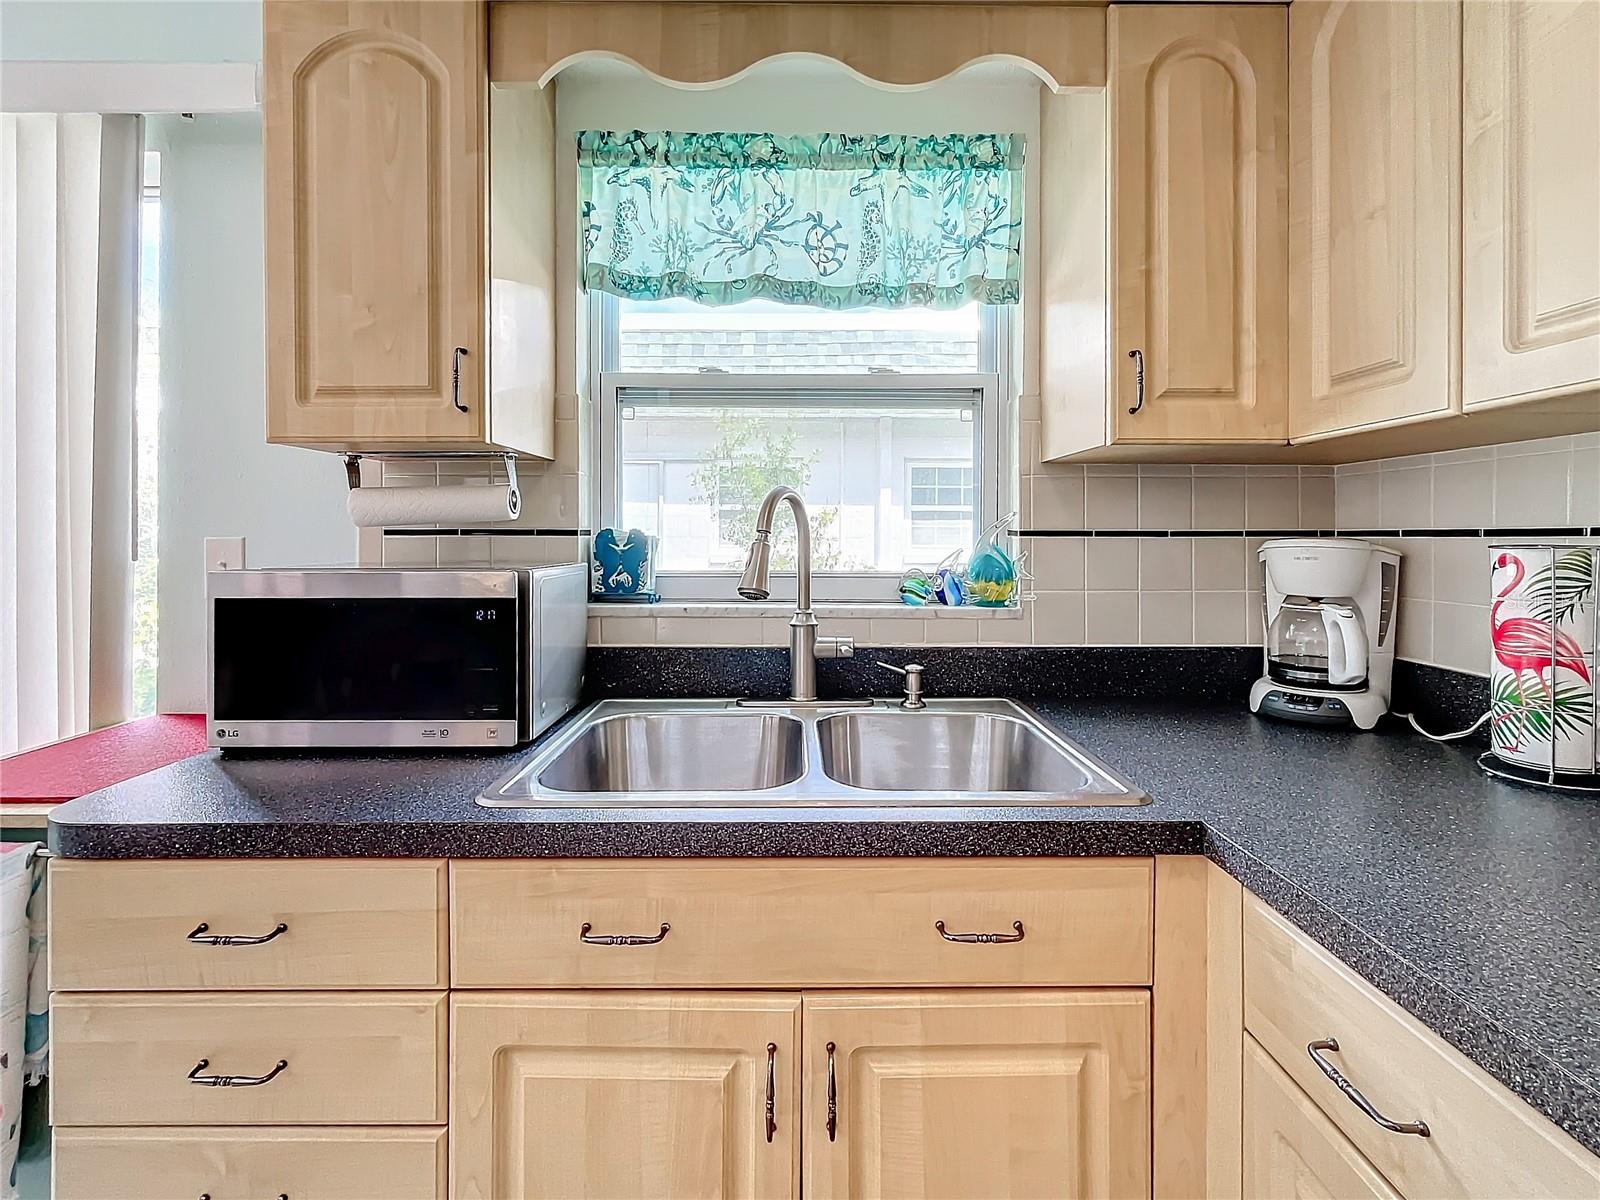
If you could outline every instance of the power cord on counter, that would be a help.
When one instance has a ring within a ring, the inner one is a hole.
[[[1465,738],[1473,734],[1491,718],[1492,710],[1484,713],[1470,726],[1462,730],[1441,734],[1431,733],[1421,727],[1414,715],[1407,713],[1394,713],[1395,717],[1401,717],[1408,721],[1412,728],[1421,735],[1435,742],[1447,742]]]

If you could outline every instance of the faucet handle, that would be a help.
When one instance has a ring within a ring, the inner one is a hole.
[[[821,636],[816,639],[814,653],[816,658],[854,658],[854,642],[851,636]]]

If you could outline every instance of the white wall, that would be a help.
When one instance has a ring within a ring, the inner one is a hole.
[[[0,57],[13,61],[50,61],[254,63],[261,58],[262,28],[260,0],[0,0]]]
[[[162,151],[162,331],[159,530],[159,646],[158,709],[168,712],[203,711],[205,699],[205,635],[203,538],[245,535],[250,565],[323,565],[354,562],[357,538],[344,509],[344,471],[336,456],[266,444],[264,430],[264,352],[261,133],[258,114],[196,118],[159,117],[149,120],[149,145]]]

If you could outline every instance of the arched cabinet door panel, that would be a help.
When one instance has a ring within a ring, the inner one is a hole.
[[[460,0],[376,2],[328,0],[268,0],[264,7],[264,122],[269,440],[316,445],[361,447],[484,443],[489,435],[484,399],[484,185],[485,5]]]
[[[1464,177],[1463,253],[1464,399],[1467,408],[1600,389],[1600,225],[1594,200],[1600,193],[1600,0],[1499,0],[1466,4],[1463,15]]]
[[[1346,0],[1306,0],[1289,8],[1292,154],[1290,239],[1290,435],[1299,439],[1448,415],[1459,409],[1457,264],[1460,94],[1460,4],[1411,0],[1372,5]]]
[[[1117,442],[1282,442],[1286,439],[1287,21],[1283,7],[1125,5],[1112,7],[1108,24],[1111,119],[1112,434]]]

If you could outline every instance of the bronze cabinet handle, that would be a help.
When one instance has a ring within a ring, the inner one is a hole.
[[[210,1075],[199,1074],[209,1065],[209,1060],[202,1058],[188,1074],[187,1078],[190,1083],[201,1086],[218,1087],[251,1087],[266,1084],[283,1072],[288,1066],[287,1060],[280,1059],[270,1071],[260,1076]]]
[[[1022,922],[1016,921],[1012,922],[1013,933],[948,933],[943,920],[937,920],[934,926],[943,939],[952,942],[970,944],[1007,944],[1023,941],[1026,935]]]
[[[775,1075],[775,1062],[777,1047],[775,1043],[769,1042],[766,1047],[767,1055],[766,1093],[765,1100],[765,1122],[766,1140],[769,1144],[773,1142],[777,1126],[775,1116],[776,1090]]]
[[[1136,389],[1135,404],[1127,410],[1129,415],[1135,415],[1143,408],[1145,389],[1145,378],[1144,357],[1141,349],[1133,349],[1128,352],[1128,357],[1135,360],[1135,385]]]
[[[202,922],[186,936],[186,941],[197,945],[220,946],[241,946],[266,944],[289,930],[286,923],[280,922],[268,933],[261,935],[208,935],[209,926],[208,922]]]
[[[826,1079],[826,1113],[825,1128],[830,1142],[835,1141],[837,1128],[837,1087],[835,1069],[836,1044],[830,1040],[825,1047],[827,1056]]]
[[[466,347],[456,346],[452,354],[452,403],[455,409],[463,413],[469,412],[468,408],[460,401],[460,360],[469,353]]]
[[[1367,1116],[1375,1123],[1389,1132],[1426,1137],[1432,1136],[1429,1128],[1423,1121],[1397,1122],[1384,1116],[1366,1098],[1335,1066],[1324,1058],[1322,1052],[1339,1052],[1339,1044],[1335,1038],[1329,1037],[1308,1043],[1307,1052],[1325,1076]]]
[[[663,921],[657,934],[653,935],[591,935],[592,924],[584,921],[580,930],[580,939],[584,944],[610,946],[637,946],[658,944],[664,940],[672,927]]]

